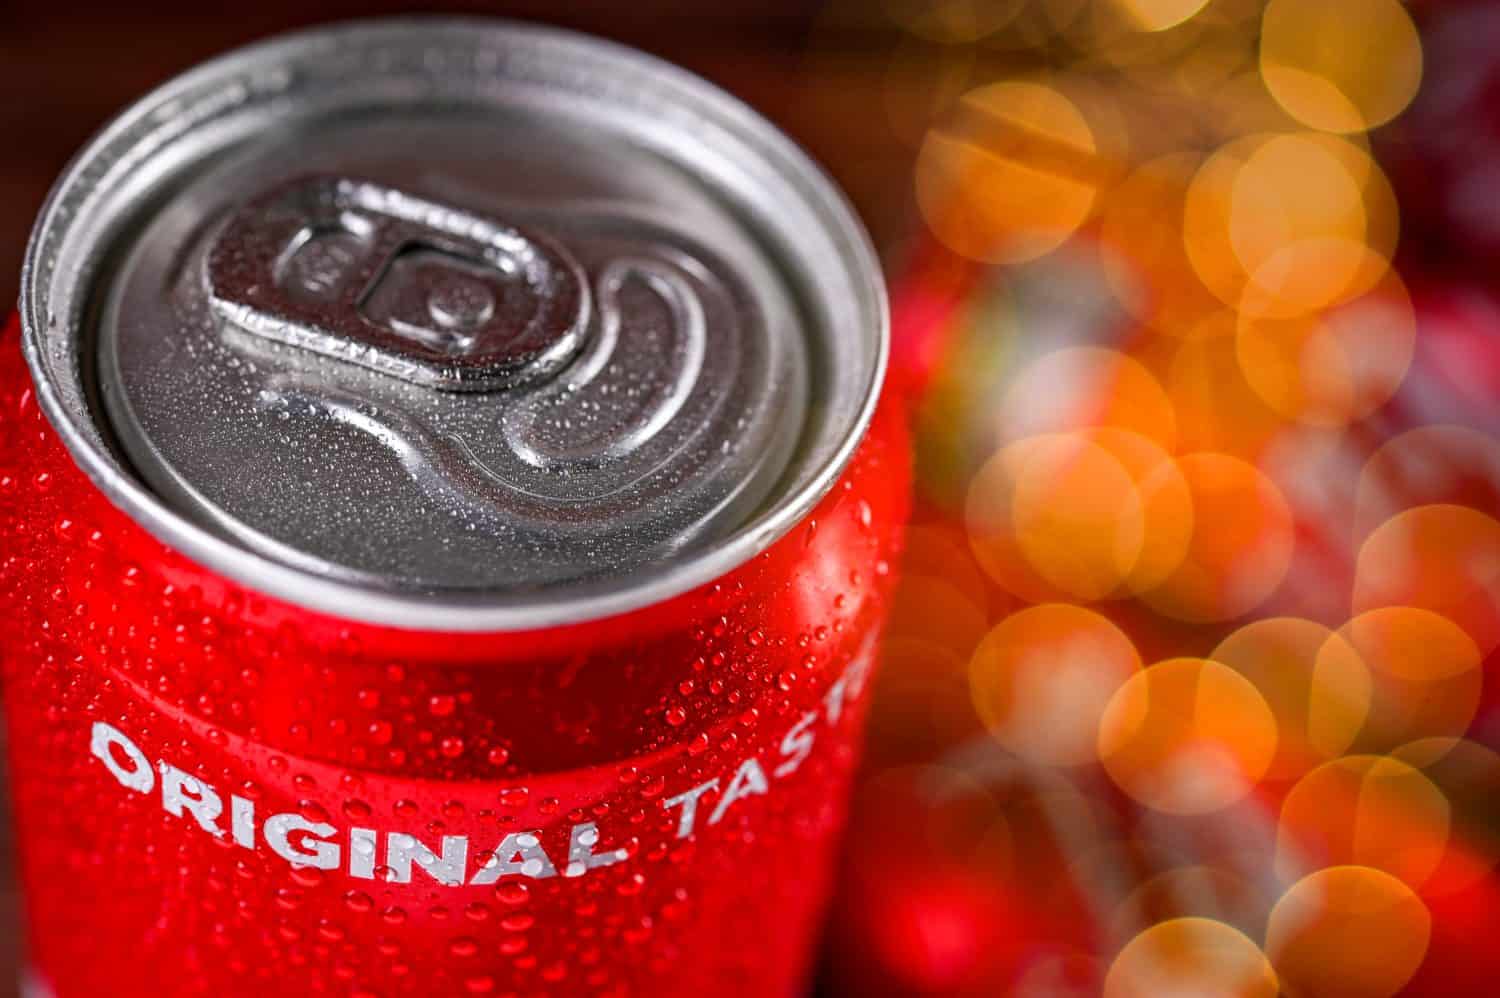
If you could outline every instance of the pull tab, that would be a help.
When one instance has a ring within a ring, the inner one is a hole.
[[[572,359],[582,346],[589,324],[592,302],[583,270],[562,247],[546,237],[369,181],[321,176],[297,180],[246,203],[228,220],[207,255],[207,280],[211,306],[220,317],[249,333],[426,386],[449,391],[496,391],[544,380]]]

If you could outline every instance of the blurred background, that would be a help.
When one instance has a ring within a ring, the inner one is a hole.
[[[550,1],[446,6],[541,20],[614,38],[682,64],[741,96],[807,146],[849,194],[880,246],[894,297],[897,377],[916,402],[917,507],[817,987],[826,996],[1358,996],[1487,994],[1499,979],[1500,697],[1492,680],[1500,638],[1500,456],[1494,402],[1500,377],[1500,3],[1425,0],[634,0],[624,3]],[[143,91],[216,52],[289,26],[411,9],[398,3],[261,3],[228,17],[205,4],[10,3],[0,14],[0,59],[8,70],[0,127],[18,143],[0,162],[0,298],[11,299],[28,226],[52,178],[93,129]]]

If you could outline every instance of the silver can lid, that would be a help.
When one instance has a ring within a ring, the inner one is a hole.
[[[320,610],[395,625],[480,630],[584,620],[652,602],[719,576],[778,537],[830,487],[868,422],[883,373],[887,333],[883,294],[870,246],[846,205],[811,163],[764,121],[708,84],[646,56],[573,34],[498,22],[436,19],[348,25],[287,36],[211,61],[145,98],[101,134],[61,179],[36,227],[22,284],[26,345],[44,405],[82,465],[116,502],[164,540],[247,584]]]

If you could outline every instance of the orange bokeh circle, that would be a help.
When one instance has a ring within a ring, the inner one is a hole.
[[[1220,662],[1180,657],[1157,663],[1131,677],[1112,697],[1099,723],[1098,754],[1112,780],[1135,800],[1158,811],[1182,815],[1203,814],[1223,809],[1246,797],[1267,772],[1276,752],[1278,734],[1275,717],[1263,697],[1248,680]]]
[[[1362,730],[1370,709],[1372,681],[1368,669],[1350,643],[1324,625],[1291,616],[1256,620],[1236,630],[1216,647],[1210,657],[1248,678],[1266,699],[1277,721],[1279,740],[1277,754],[1266,776],[1272,779],[1295,779],[1321,763],[1342,756]]]
[[[1372,683],[1369,717],[1357,744],[1366,751],[1385,752],[1419,739],[1457,739],[1465,734],[1477,711],[1484,679],[1480,649],[1463,629],[1438,613],[1414,607],[1384,607],[1358,614],[1339,629],[1340,636],[1351,645],[1369,671]]]
[[[920,149],[914,173],[917,204],[934,236],[962,257],[993,263],[1017,263],[1043,256],[1063,244],[1091,214],[1097,192],[1094,161],[1097,147],[1092,129],[1078,107],[1058,90],[1035,83],[1004,82],[986,85],[961,97],[947,121],[930,130]]]
[[[1226,620],[1241,616],[1265,602],[1282,582],[1289,566],[1294,544],[1293,522],[1290,510],[1276,485],[1249,463],[1223,454],[1201,453],[1179,458],[1177,465],[1187,483],[1194,512],[1193,532],[1183,561],[1161,585],[1142,594],[1143,601],[1157,612],[1176,619],[1198,622]]]
[[[1488,654],[1500,645],[1500,521],[1478,510],[1450,504],[1430,504],[1407,509],[1388,519],[1364,540],[1357,558],[1353,600],[1355,612],[1386,606],[1410,606],[1430,610],[1458,624],[1477,643],[1482,654]]]
[[[1211,918],[1187,917],[1160,923],[1139,934],[1118,953],[1105,978],[1104,998],[1162,998],[1167,995],[1191,995],[1195,998],[1275,998],[1278,992],[1277,978],[1268,960],[1257,945],[1237,929]]]
[[[1009,444],[983,465],[970,485],[965,513],[972,550],[986,573],[1013,594],[1034,603],[1066,599],[1092,600],[1107,597],[1126,583],[1145,545],[1145,504],[1127,468],[1106,449],[1081,434],[1046,434]]]
[[[1070,767],[1095,761],[1099,721],[1112,695],[1140,669],[1140,659],[1130,639],[1103,615],[1069,604],[1042,604],[1014,613],[995,626],[978,646],[971,661],[969,675],[976,710],[995,738],[1009,749],[1032,762]]]
[[[1431,916],[1423,902],[1403,882],[1380,871],[1358,866],[1341,866],[1315,872],[1292,886],[1272,910],[1266,933],[1266,949],[1287,998],[1390,998],[1412,978],[1425,957],[1431,934]]]
[[[1374,755],[1357,755],[1331,761],[1307,774],[1285,797],[1278,827],[1277,870],[1284,879],[1294,879],[1312,868],[1348,864],[1378,868],[1417,889],[1427,881],[1442,862],[1450,831],[1450,806],[1441,791],[1420,770],[1397,759]]]
[[[1286,273],[1300,275],[1301,287],[1291,291],[1283,281],[1277,284],[1277,302],[1298,301],[1291,316],[1275,316],[1242,305],[1236,340],[1237,357],[1248,382],[1272,409],[1289,419],[1320,426],[1341,427],[1367,416],[1395,395],[1413,359],[1417,332],[1416,314],[1405,286],[1383,259],[1354,243],[1324,242],[1298,247],[1314,255],[1328,249],[1331,255],[1352,261],[1350,269],[1375,275],[1370,287],[1351,298],[1341,298],[1350,281],[1365,282],[1336,267],[1335,285],[1315,287],[1321,269],[1305,260],[1274,258],[1268,267],[1288,263]]]
[[[1169,451],[1176,445],[1177,421],[1171,402],[1160,383],[1140,361],[1123,352],[1100,347],[1070,347],[1047,353],[1026,364],[1011,380],[995,413],[994,424],[1003,439],[1012,441],[1040,434],[1108,427],[1127,430],[1148,438]]]

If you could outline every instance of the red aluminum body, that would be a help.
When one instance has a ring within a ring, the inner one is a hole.
[[[806,522],[715,584],[618,618],[517,634],[424,634],[332,619],[246,590],[169,550],[111,505],[74,465],[36,405],[13,319],[0,339],[0,648],[33,971],[59,995],[470,994],[561,995],[790,995],[802,986],[832,873],[878,631],[886,612],[909,481],[904,417],[888,399],[845,475]]]

